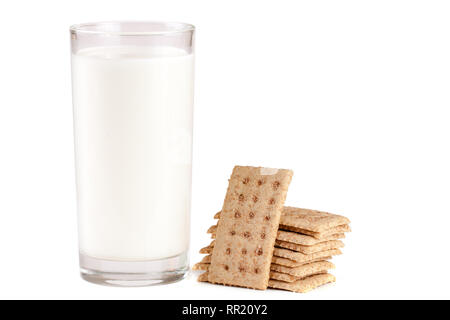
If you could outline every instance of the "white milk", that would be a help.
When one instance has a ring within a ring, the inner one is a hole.
[[[166,47],[154,48],[130,47],[105,48],[101,47],[81,50],[72,56],[75,141],[80,252],[94,258],[124,261],[141,261],[172,257],[187,251],[189,243],[189,225],[191,181],[192,112],[193,100],[193,56],[180,49]]]

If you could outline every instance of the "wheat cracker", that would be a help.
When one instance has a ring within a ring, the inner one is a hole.
[[[335,249],[327,250],[311,254],[305,254],[287,249],[279,248],[274,248],[274,253],[273,251],[274,256],[275,256],[292,260],[299,263],[304,262],[306,262],[320,258],[331,256],[340,255],[343,253],[338,249]]]
[[[270,275],[270,279],[272,280],[276,280],[290,283],[306,278],[306,277],[301,278],[299,277],[293,276],[288,274],[275,271],[271,271]],[[308,277],[314,275],[327,273],[325,270],[324,272],[320,272],[309,275]]]
[[[217,229],[217,225],[214,225],[208,228],[210,229],[207,230],[207,234],[213,234],[213,233],[215,234]]]
[[[325,232],[314,232],[303,229],[298,228],[286,225],[280,224],[279,227],[282,231],[283,230],[291,231],[307,235],[309,235],[319,240],[324,240],[331,236],[331,235],[336,234],[348,232],[351,232],[351,229],[349,225],[342,225],[334,227],[324,231]]]
[[[192,270],[201,270],[205,271],[209,270],[210,263],[206,263],[198,262],[200,263],[196,263],[192,268]]]
[[[213,248],[210,244],[209,246],[207,246],[203,248],[202,247],[199,251],[200,254],[211,254],[213,252]]]
[[[200,274],[197,279],[198,282],[208,282],[208,277],[209,273],[207,272],[203,272],[205,273]]]
[[[279,240],[297,244],[307,246],[313,246],[323,242],[334,240],[345,239],[345,233],[341,233],[333,234],[324,239],[317,239],[311,236],[289,231],[279,230],[277,234],[277,240]]]
[[[284,281],[274,280],[269,280],[269,287],[271,288],[284,290],[296,292],[301,293],[305,293],[314,289],[320,286],[336,281],[335,277],[329,273],[323,274],[313,275],[309,277],[290,283]]]
[[[232,173],[216,233],[216,242],[213,249],[208,279],[212,283],[240,286],[264,290],[268,285],[271,261],[281,213],[293,173],[289,170],[254,167],[248,167],[236,166]]]
[[[316,210],[292,207],[286,206],[283,210],[282,216],[280,220],[280,224],[298,228],[301,229],[320,233],[324,231],[335,227],[341,225],[349,224],[350,220],[344,216],[338,215]]]
[[[205,256],[204,256],[200,262],[201,263],[210,263],[211,261],[211,259],[212,255],[210,254]]]
[[[284,241],[276,240],[275,245],[279,247],[288,249],[306,254],[311,254],[332,249],[337,249],[345,247],[343,242],[339,240],[335,240],[323,242],[313,246],[305,246],[297,244]]]
[[[334,264],[328,261],[319,261],[292,268],[275,264],[271,264],[271,271],[275,271],[285,273],[294,276],[302,278],[319,272],[323,272],[335,268]]]

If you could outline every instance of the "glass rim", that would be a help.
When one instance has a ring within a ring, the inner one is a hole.
[[[69,29],[71,33],[80,34],[100,35],[119,36],[127,36],[164,35],[176,33],[181,33],[193,31],[195,30],[195,26],[191,24],[180,22],[149,21],[102,21],[98,22],[91,22],[71,25]],[[160,30],[136,31],[121,31],[101,29],[101,27],[116,25],[134,25],[132,24],[138,25],[138,24],[159,26],[164,28]]]

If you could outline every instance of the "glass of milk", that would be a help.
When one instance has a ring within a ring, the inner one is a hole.
[[[188,259],[190,220],[194,54],[194,26],[182,23],[138,22],[104,22],[75,25],[70,28],[71,39],[73,100],[80,266],[82,278],[92,282],[120,286],[140,286],[172,282],[183,278],[188,270]]]

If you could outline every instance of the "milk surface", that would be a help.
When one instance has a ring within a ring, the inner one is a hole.
[[[180,49],[165,47],[148,48],[142,47],[99,47],[81,50],[72,55],[72,70],[75,138],[76,170],[80,252],[95,258],[125,261],[142,261],[173,257],[188,250],[191,182],[192,117],[193,95],[193,56]]]

